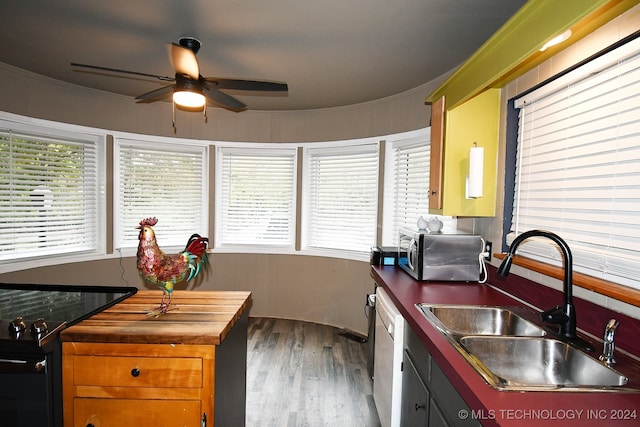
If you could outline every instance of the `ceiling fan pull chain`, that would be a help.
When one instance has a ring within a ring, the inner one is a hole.
[[[172,123],[174,134],[176,134],[176,123],[175,108],[175,104],[176,103],[172,102]]]

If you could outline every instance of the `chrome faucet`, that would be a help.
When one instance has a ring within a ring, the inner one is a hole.
[[[531,237],[545,237],[557,244],[564,258],[564,277],[563,284],[564,300],[562,306],[557,305],[552,308],[541,313],[541,319],[547,323],[558,324],[560,327],[560,337],[590,351],[594,351],[593,346],[576,335],[576,314],[572,298],[573,275],[572,272],[572,255],[568,244],[561,238],[552,232],[540,230],[529,230],[517,236],[512,243],[506,257],[502,262],[498,269],[498,274],[504,277],[508,275],[511,267],[513,255],[514,255],[518,246],[525,240]]]
[[[602,353],[599,357],[599,360],[603,361],[607,365],[611,367],[616,363],[614,356],[613,356],[615,348],[614,339],[615,332],[620,322],[615,319],[611,319],[607,324],[605,328],[603,342],[603,349]]]

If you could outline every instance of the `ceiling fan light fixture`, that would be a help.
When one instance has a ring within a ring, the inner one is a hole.
[[[173,101],[177,107],[192,111],[204,109],[206,105],[206,99],[203,92],[203,88],[199,81],[191,79],[185,76],[176,75],[176,83],[173,95]]]
[[[188,90],[176,90],[173,94],[173,100],[177,106],[189,109],[196,109],[203,108],[206,104],[206,99],[204,95],[196,91]]]

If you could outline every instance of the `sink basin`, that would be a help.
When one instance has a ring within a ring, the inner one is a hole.
[[[484,378],[491,385],[497,388],[514,389],[559,388],[563,387],[576,388],[601,388],[625,386],[628,380],[625,376],[572,346],[556,339],[535,337],[500,337],[466,336],[459,339],[460,346],[469,354],[464,356]]]
[[[515,336],[543,336],[547,334],[544,329],[516,314],[513,310],[502,307],[497,307],[466,305],[446,305],[418,304],[417,306],[425,316],[429,320],[444,333],[461,336],[470,335]]]
[[[624,387],[628,381],[627,377],[572,345],[549,336],[544,328],[516,313],[523,309],[516,307],[494,307],[490,306],[429,304],[424,303],[415,305],[423,314],[447,339],[453,346],[485,380],[491,386],[500,390],[526,391],[640,391],[635,388]]]

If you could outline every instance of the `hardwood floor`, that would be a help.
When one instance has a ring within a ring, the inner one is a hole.
[[[342,335],[338,328],[300,321],[264,318],[250,318],[248,334],[247,383],[247,410],[246,423],[247,427],[273,426],[278,427],[310,426],[371,427],[380,425],[372,395],[372,381],[367,372],[367,345]]]

